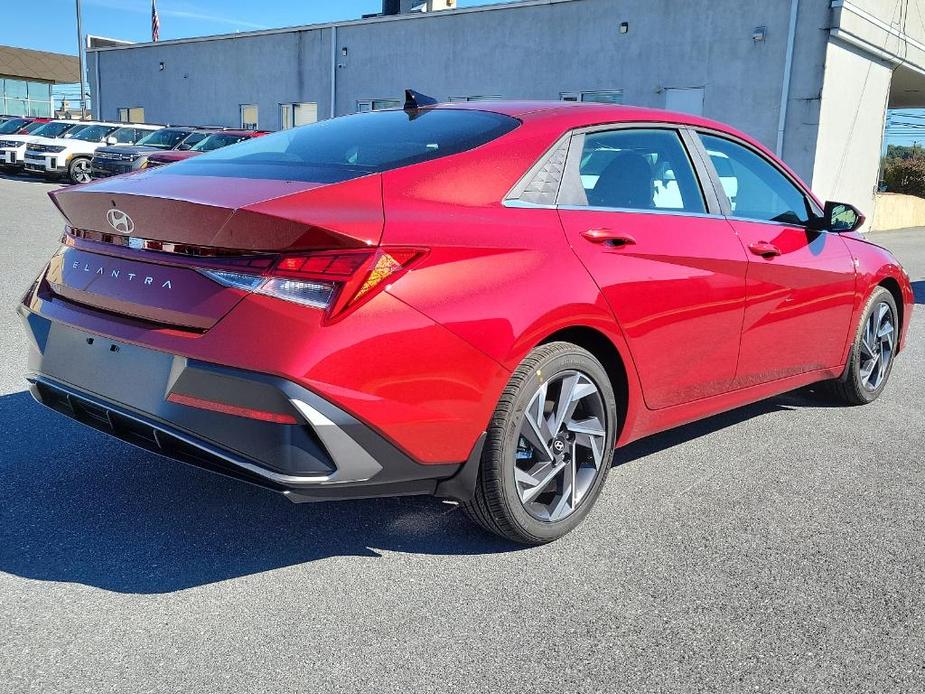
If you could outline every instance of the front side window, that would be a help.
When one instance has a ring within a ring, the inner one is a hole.
[[[150,146],[166,150],[173,149],[188,133],[188,131],[166,128],[151,132],[137,142],[138,145]]]
[[[705,213],[704,200],[690,160],[677,132],[672,130],[650,129],[620,129],[620,130],[586,133],[580,161],[581,181],[589,206],[631,210],[656,210],[698,213]]]
[[[114,138],[117,144],[134,144],[138,137],[139,131],[134,128],[128,127],[119,128],[108,136]]]
[[[808,204],[805,195],[781,171],[753,150],[729,140],[711,135],[701,134],[701,139],[715,168],[723,189],[730,203],[732,216],[750,220],[806,225],[809,218]]]
[[[189,150],[206,138],[207,134],[203,132],[192,132],[176,146],[176,149],[183,151]]]
[[[337,182],[456,154],[480,146],[509,132],[519,125],[519,120],[492,112],[445,109],[435,109],[410,113],[398,110],[358,114],[322,121],[299,128],[284,130],[191,158],[170,167],[172,174],[228,176],[247,178]]]
[[[91,125],[81,129],[80,131],[73,135],[73,139],[90,142],[101,142],[110,134],[117,129],[117,126],[101,125]]]
[[[234,135],[222,133],[215,133],[198,142],[196,145],[191,148],[192,151],[205,152],[210,151],[234,144],[249,138],[243,135]]]

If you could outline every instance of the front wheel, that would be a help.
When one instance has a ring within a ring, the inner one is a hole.
[[[484,528],[514,542],[533,545],[547,543],[565,535],[584,519],[600,492],[612,462],[617,424],[615,398],[609,378],[599,361],[587,351],[571,343],[556,342],[540,346],[531,351],[514,373],[498,404],[490,424],[480,466],[474,498],[463,506],[468,516]]]
[[[83,157],[79,157],[71,160],[68,166],[67,176],[70,181],[76,184],[88,183],[92,180],[91,165],[90,159]]]
[[[882,393],[891,372],[899,338],[899,326],[897,306],[891,293],[883,287],[878,287],[872,292],[863,312],[851,350],[844,375],[830,384],[833,396],[839,402],[851,405],[869,404]]]

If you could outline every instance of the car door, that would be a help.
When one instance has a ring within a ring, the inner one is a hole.
[[[728,203],[729,220],[744,245],[749,258],[746,286],[746,304],[736,385],[740,387],[773,380],[813,370],[838,366],[842,362],[854,306],[855,270],[854,260],[843,239],[836,234],[810,228],[809,219],[819,213],[814,202],[790,176],[754,147],[724,135],[702,132],[700,139],[717,174],[717,186]]]
[[[732,228],[721,214],[711,186],[702,186],[695,167],[707,172],[700,158],[692,160],[683,135],[678,129],[655,125],[595,130],[573,136],[559,198],[559,215],[572,247],[599,286],[627,337],[648,408],[658,409],[721,393],[733,387],[744,310],[746,255]]]

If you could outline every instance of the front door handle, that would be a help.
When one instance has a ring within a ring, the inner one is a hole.
[[[769,258],[781,255],[781,250],[775,245],[769,242],[762,241],[754,243],[749,246],[749,250],[754,254],[767,258]]]
[[[612,247],[620,247],[628,245],[635,245],[636,241],[634,237],[628,234],[605,228],[588,229],[580,234],[583,238],[592,243],[606,245]]]

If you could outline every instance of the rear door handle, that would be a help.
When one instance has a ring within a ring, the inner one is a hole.
[[[753,254],[768,258],[781,255],[781,250],[775,245],[769,242],[762,241],[754,243],[749,246],[749,249]]]
[[[635,245],[636,241],[634,237],[624,232],[619,232],[605,228],[599,228],[597,229],[588,229],[580,234],[583,238],[592,243],[606,245],[612,247],[620,247],[628,245]]]

